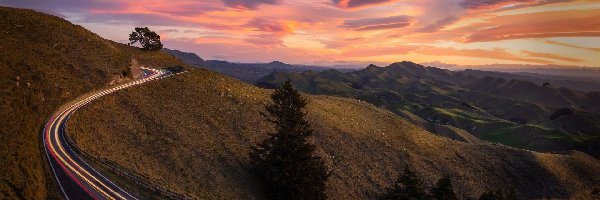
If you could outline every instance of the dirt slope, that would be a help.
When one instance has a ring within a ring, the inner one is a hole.
[[[192,70],[187,73],[115,94],[79,111],[68,124],[68,133],[83,150],[102,159],[111,160],[122,166],[170,189],[198,199],[260,199],[263,195],[254,185],[258,185],[247,170],[248,154],[251,145],[256,144],[272,127],[257,114],[266,102],[271,91],[257,88],[206,70]],[[308,96],[310,100],[308,108],[309,120],[317,132],[314,140],[333,173],[328,185],[328,196],[332,199],[370,199],[375,197],[391,184],[398,173],[407,164],[431,185],[443,174],[450,174],[461,197],[478,197],[482,192],[501,188],[513,188],[520,196],[528,198],[565,198],[573,194],[585,193],[593,187],[600,184],[600,162],[586,154],[560,155],[534,153],[486,143],[465,143],[437,136],[411,124],[390,112],[356,100],[324,96]]]
[[[131,47],[103,39],[91,32],[60,18],[28,10],[0,7],[0,170],[0,199],[46,199],[49,190],[54,195],[58,194],[50,174],[44,171],[45,165],[40,137],[44,121],[58,106],[82,94],[106,85],[130,66],[132,58],[137,59],[141,65],[163,66],[182,65],[179,61],[168,55],[158,52],[143,52]]]

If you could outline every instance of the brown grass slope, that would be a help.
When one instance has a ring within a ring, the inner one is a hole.
[[[68,133],[83,150],[102,159],[110,160],[172,190],[197,199],[261,199],[263,195],[247,168],[249,148],[265,137],[273,127],[258,114],[269,99],[270,90],[259,89],[210,71],[197,69],[187,73],[126,90],[104,98],[81,110],[68,122]],[[372,199],[381,193],[385,187],[391,185],[400,170],[407,164],[424,178],[427,185],[431,185],[444,174],[451,175],[460,198],[477,197],[483,192],[503,188],[513,188],[524,198],[543,198],[547,197],[566,198],[573,194],[581,194],[600,184],[600,163],[596,159],[581,153],[562,155],[535,153],[487,143],[471,143],[461,142],[434,135],[389,112],[359,101],[336,97],[307,95],[310,101],[308,108],[308,118],[316,132],[314,140],[332,172],[327,191],[328,196],[332,199]]]
[[[82,94],[104,86],[109,83],[112,77],[119,74],[130,65],[132,58],[137,59],[141,65],[163,66],[182,65],[178,60],[159,52],[143,52],[131,47],[103,39],[91,32],[60,18],[29,10],[0,7],[0,171],[0,199],[46,199],[49,190],[56,194],[52,176],[44,170],[43,149],[41,149],[41,130],[46,118],[62,104]]]

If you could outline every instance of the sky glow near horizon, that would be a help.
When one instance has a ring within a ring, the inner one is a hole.
[[[79,24],[105,38],[126,44],[128,35],[135,26],[147,26],[161,35],[165,47],[196,53],[204,59],[214,59],[238,62],[269,62],[275,60],[296,64],[317,65],[365,65],[369,63],[382,64],[406,60],[420,63],[437,61],[445,63],[464,65],[507,64],[544,64],[600,67],[600,0],[214,0],[210,1],[188,0],[117,0],[113,1],[93,0],[60,0],[50,1],[28,0],[0,0],[0,5],[33,9],[62,17],[74,23]]]

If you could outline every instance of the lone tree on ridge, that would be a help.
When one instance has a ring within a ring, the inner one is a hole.
[[[129,45],[131,45],[137,42],[139,42],[143,49],[146,50],[159,50],[163,48],[163,46],[160,40],[160,36],[156,32],[152,31],[147,27],[136,27],[134,32],[132,32],[129,36],[129,41],[130,41]]]

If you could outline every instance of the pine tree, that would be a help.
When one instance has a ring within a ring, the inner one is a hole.
[[[417,176],[415,172],[411,171],[407,166],[402,175],[398,177],[392,188],[387,189],[386,193],[379,198],[381,200],[424,200],[429,198],[424,191],[422,182]]]
[[[434,188],[432,188],[431,192],[433,196],[433,199],[440,200],[456,200],[458,199],[455,193],[454,193],[451,180],[449,176],[445,176],[439,180]]]
[[[316,146],[306,140],[313,135],[313,131],[305,118],[306,114],[303,110],[308,103],[306,99],[302,97],[300,93],[292,87],[291,83],[287,81],[271,95],[272,103],[266,106],[267,114],[261,113],[269,121],[276,125],[276,132],[272,134],[258,145],[254,147],[250,156],[253,168],[269,199],[326,199],[325,189],[329,173],[324,163],[321,158],[315,155]]]

